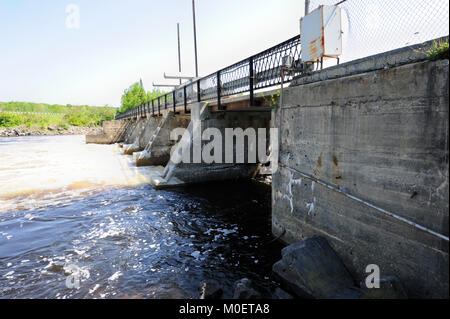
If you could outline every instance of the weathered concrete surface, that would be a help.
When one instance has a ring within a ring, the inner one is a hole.
[[[147,142],[142,149],[144,151],[134,153],[133,156],[137,166],[143,166],[166,165],[170,158],[170,152],[172,148],[179,140],[171,140],[170,135],[171,131],[177,128],[185,129],[189,125],[190,119],[190,115],[175,115],[171,112],[166,112],[163,117],[158,119],[157,123],[149,135]]]
[[[109,144],[116,143],[122,140],[125,136],[126,132],[133,123],[129,120],[117,120],[119,121],[113,120],[115,121],[107,121],[103,122],[102,127],[102,133],[94,135],[86,135],[86,143],[99,144]]]
[[[154,132],[163,118],[161,117],[154,117],[150,116],[145,123],[144,122],[141,128],[141,132],[136,138],[132,144],[124,145],[124,154],[129,155],[133,155],[133,153],[138,152],[144,150],[152,136]]]
[[[139,140],[141,136],[142,136],[146,126],[148,119],[146,118],[138,118],[134,124],[130,129],[124,141],[123,146],[124,153],[125,155],[130,154],[128,150],[134,147],[134,145],[139,145]]]
[[[415,62],[395,67],[390,66],[372,71],[366,68],[361,75],[354,71],[348,76],[322,79],[319,83],[314,79],[304,78],[298,81],[299,85],[286,89],[283,108],[274,118],[275,125],[281,124],[280,167],[273,176],[272,193],[272,224],[274,236],[282,235],[282,240],[291,243],[316,235],[324,236],[339,255],[353,276],[359,281],[364,279],[366,266],[373,263],[379,266],[382,274],[396,275],[404,285],[409,297],[448,298],[449,284],[448,241],[407,223],[416,223],[448,238],[449,231],[448,136],[448,101],[449,70],[448,59],[434,62]],[[386,211],[405,219],[401,220],[389,215]],[[348,64],[341,67],[349,68]]]
[[[170,160],[167,164],[163,175],[153,180],[152,182],[156,188],[161,188],[177,186],[187,184],[233,179],[248,178],[256,170],[257,163],[248,162],[248,150],[249,144],[245,141],[244,150],[245,157],[242,163],[226,163],[225,158],[225,151],[221,152],[221,163],[212,162],[207,164],[201,155],[205,146],[210,142],[202,140],[198,149],[194,146],[195,142],[195,136],[202,136],[204,131],[209,128],[217,129],[220,133],[222,150],[225,150],[225,128],[240,128],[244,131],[248,128],[270,128],[271,112],[247,111],[210,112],[209,108],[203,103],[198,103],[191,106],[191,121],[180,141],[176,146]],[[189,163],[174,161],[175,154],[181,154],[183,150],[189,150]],[[236,160],[236,143],[234,142],[233,153]],[[267,131],[267,140],[269,135]]]

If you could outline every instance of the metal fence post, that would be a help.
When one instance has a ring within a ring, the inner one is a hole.
[[[165,103],[165,108],[167,111],[167,94],[164,95],[165,100],[164,105]]]
[[[197,101],[200,102],[201,102],[201,98],[200,85],[200,80],[198,80],[197,83]]]
[[[173,110],[175,116],[176,110],[176,92],[174,89],[173,94]]]
[[[154,100],[152,100],[152,116],[154,116]]]
[[[186,86],[183,87],[184,104],[184,111],[186,115],[187,112],[187,99],[186,90]]]
[[[217,73],[216,77],[217,79],[217,96],[218,110],[222,110],[221,101],[221,94],[220,73],[220,69]]]
[[[158,116],[160,116],[161,115],[160,110],[160,97],[158,97]]]
[[[253,60],[253,56],[249,58],[249,81],[250,99],[250,106],[254,106],[254,69]]]

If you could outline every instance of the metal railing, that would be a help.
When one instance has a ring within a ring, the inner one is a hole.
[[[189,103],[207,101],[216,99],[219,111],[223,109],[220,98],[234,95],[249,92],[250,105],[254,105],[254,91],[257,90],[281,84],[281,77],[280,72],[284,56],[291,56],[297,66],[300,62],[300,36],[298,35],[290,39],[239,62],[206,76],[202,78],[197,78],[187,83],[182,84],[172,91],[147,102],[116,116],[115,120],[146,116],[150,113],[152,116],[161,115],[161,110],[172,108],[175,114],[177,106],[184,106],[185,113],[189,112],[187,107]],[[291,81],[299,72],[286,75],[283,80],[284,83]]]

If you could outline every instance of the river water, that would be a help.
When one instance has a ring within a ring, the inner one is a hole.
[[[263,294],[269,297],[276,285],[271,276],[271,265],[280,258],[281,245],[272,242],[270,227],[270,187],[254,182],[225,182],[172,190],[156,190],[148,183],[154,167],[134,167],[131,156],[122,155],[117,145],[86,145],[84,136],[32,137],[0,138],[0,298],[199,298],[199,288],[204,281],[215,280],[223,287],[225,299],[233,296],[233,282],[244,277],[250,278]]]

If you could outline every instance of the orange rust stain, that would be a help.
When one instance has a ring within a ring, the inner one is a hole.
[[[309,53],[310,51],[310,56],[315,57],[319,57],[320,47],[322,47],[323,49],[324,43],[324,38],[321,36],[319,36],[309,43],[308,47]],[[323,50],[322,51],[323,53]]]

